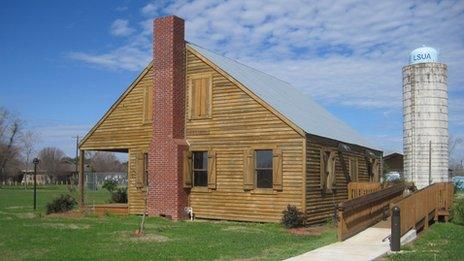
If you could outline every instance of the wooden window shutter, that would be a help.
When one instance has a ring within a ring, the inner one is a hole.
[[[331,193],[334,188],[335,188],[336,182],[335,163],[335,154],[337,154],[333,151],[331,151],[328,158],[327,167],[327,174],[328,172],[327,181],[327,188]]]
[[[376,157],[374,160],[373,158],[372,165],[373,181],[375,182],[379,182],[380,180],[380,166],[379,161]]]
[[[192,165],[191,167],[192,161],[192,153],[190,150],[186,149],[184,152],[184,160],[183,165],[184,163],[183,176],[183,182],[184,188],[191,188],[192,186]]]
[[[244,165],[243,176],[244,190],[252,190],[254,187],[254,150],[252,149],[247,149],[249,150],[245,150],[244,157]]]
[[[217,180],[216,174],[217,176],[216,167],[216,159],[217,161],[216,153],[214,150],[210,150],[209,152],[208,150],[208,188],[212,189],[216,189],[216,178]]]
[[[152,86],[148,86],[144,88],[143,105],[143,120],[145,123],[148,122],[152,121],[153,113],[153,95],[154,95]]]
[[[144,186],[144,175],[145,177],[144,168],[144,153],[142,152],[138,152],[136,153],[135,168],[135,176],[136,176],[135,180],[135,184],[137,188],[143,188]]]
[[[350,176],[352,181],[358,181],[358,161],[356,157],[352,157],[351,159],[350,157],[349,166]]]
[[[205,98],[204,102],[205,110],[205,115],[203,115],[209,117],[211,116],[212,100],[212,78],[210,77],[206,77],[204,78],[205,94]]]
[[[190,99],[190,108],[188,113],[189,119],[199,118],[203,118],[211,116],[212,102],[212,76],[198,76],[190,80],[190,93],[189,91]]]
[[[327,162],[328,158],[326,154],[324,149],[321,149],[320,152],[320,187],[323,192],[325,192],[326,188],[327,172]]]
[[[276,190],[282,190],[283,188],[283,161],[282,150],[279,148],[277,148],[273,150],[273,189]]]

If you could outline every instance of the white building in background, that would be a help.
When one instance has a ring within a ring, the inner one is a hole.
[[[403,68],[403,135],[404,157],[404,177],[408,180],[413,181],[419,189],[436,182],[448,181],[448,102],[447,79],[447,65],[438,62],[438,51],[429,47],[421,47],[411,52],[410,57],[410,64]]]

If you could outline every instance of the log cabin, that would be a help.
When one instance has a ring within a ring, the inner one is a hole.
[[[309,223],[319,223],[333,217],[335,204],[347,198],[347,184],[352,181],[378,181],[381,174],[382,151],[374,147],[353,129],[327,111],[306,94],[282,80],[184,40],[184,20],[173,15],[154,19],[153,59],[135,80],[80,142],[80,203],[84,206],[84,181],[83,166],[85,151],[111,151],[128,153],[128,214],[141,214],[145,212],[151,216],[162,216],[178,219],[186,218],[185,208],[191,208],[197,218],[265,222],[279,222],[287,205],[294,205],[305,214]]]

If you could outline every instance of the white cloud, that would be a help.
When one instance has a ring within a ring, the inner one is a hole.
[[[136,71],[147,66],[151,59],[150,55],[146,55],[151,51],[151,41],[142,35],[139,35],[131,38],[128,44],[103,54],[94,54],[82,52],[72,52],[68,54],[70,58],[76,60],[84,62],[93,66],[101,67],[113,70],[121,70]]]
[[[77,134],[82,138],[90,128],[91,126],[87,125],[65,124],[60,124],[53,122],[49,122],[45,125],[46,124],[42,124],[34,127],[34,131],[38,132],[40,135],[41,141],[38,145],[38,150],[45,147],[57,147],[63,150],[66,155],[73,157],[75,153],[75,138]]]
[[[133,28],[129,27],[129,21],[124,19],[116,19],[111,25],[110,29],[110,33],[115,36],[128,36],[132,34],[135,30]]]
[[[153,3],[148,3],[148,4],[144,6],[141,10],[142,14],[149,15],[153,15],[154,13],[157,9],[156,5]]]
[[[186,19],[186,30],[187,39],[210,49],[217,50],[226,55],[244,62],[288,81],[326,103],[369,108],[401,108],[401,67],[407,63],[409,51],[423,44],[429,44],[440,48],[443,61],[450,62],[450,72],[456,72],[450,78],[450,88],[462,88],[462,86],[453,86],[454,82],[464,83],[464,76],[457,76],[456,68],[461,68],[464,57],[461,28],[464,24],[464,6],[462,2],[443,1],[439,3],[398,1],[373,2],[355,1],[330,1],[310,2],[301,0],[281,1],[223,1],[200,0],[196,1],[155,1],[147,3],[141,10],[142,14],[151,15],[175,14]],[[131,38],[145,37],[147,46],[133,46],[130,41],[125,45],[103,54],[73,53],[70,57],[108,68],[134,70],[142,68],[151,57],[151,44],[152,20],[148,19],[140,22],[139,33]],[[119,35],[126,35],[127,20],[118,19],[115,27],[122,28]],[[125,65],[117,65],[124,60],[130,63]]]
[[[424,44],[440,48],[440,60],[448,65],[448,79],[450,94],[464,92],[464,44],[463,40],[464,16],[464,1],[360,1],[356,0],[336,1],[279,0],[257,1],[234,0],[230,1],[199,0],[195,1],[176,1],[150,1],[141,10],[142,17],[138,23],[137,32],[128,37],[127,43],[104,53],[94,54],[79,52],[72,53],[71,57],[93,65],[112,69],[139,70],[145,66],[151,58],[152,17],[173,14],[186,19],[186,39],[209,49],[218,51],[227,56],[236,59],[289,82],[311,95],[325,105],[378,111],[381,116],[386,112],[401,115],[402,93],[402,67],[408,63],[408,55],[411,50]],[[450,124],[463,122],[464,109],[460,107],[450,110]],[[392,128],[401,129],[401,122],[395,121]],[[397,149],[402,140],[395,139]]]
[[[116,11],[121,12],[128,10],[128,7],[126,6],[119,6],[115,8]]]

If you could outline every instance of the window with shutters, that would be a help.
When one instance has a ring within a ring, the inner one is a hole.
[[[351,181],[355,182],[358,181],[358,161],[356,157],[351,157],[349,163],[349,172],[351,180]]]
[[[193,169],[192,167],[193,175],[193,186],[196,187],[206,187],[208,184],[208,152],[204,151],[195,151],[197,152],[192,152],[192,161]]]
[[[323,193],[333,193],[335,188],[336,182],[335,168],[336,152],[332,150],[325,149],[321,149],[320,166],[320,186]]]
[[[148,154],[146,153],[140,152],[136,152],[135,155],[135,184],[137,188],[141,189],[148,186]]]
[[[268,145],[270,146],[261,146],[258,148],[250,148],[244,151],[244,158],[243,187],[245,191],[253,191],[259,193],[267,193],[275,191],[283,191],[283,163],[282,150],[277,146]]]
[[[190,87],[190,103],[189,118],[193,119],[211,118],[212,102],[212,75],[197,75],[195,76],[191,76],[189,83]]]
[[[153,94],[154,96],[153,90],[153,86],[147,86],[144,88],[143,101],[143,122],[146,123],[151,123],[153,118]]]
[[[272,150],[255,150],[255,170],[256,188],[273,188],[273,154]]]

